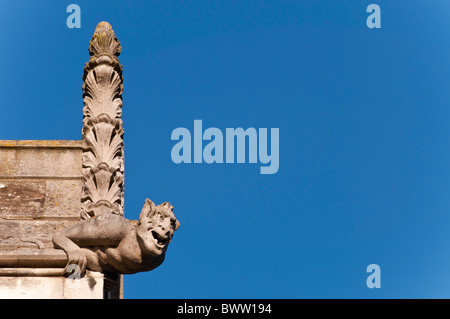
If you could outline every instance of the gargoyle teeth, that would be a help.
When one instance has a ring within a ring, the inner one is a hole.
[[[160,246],[164,246],[167,242],[167,238],[164,238],[160,236],[157,232],[153,231],[152,232],[153,238],[154,238],[156,243]]]

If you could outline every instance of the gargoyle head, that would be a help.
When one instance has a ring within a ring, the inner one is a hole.
[[[174,231],[178,229],[180,225],[179,221],[174,217],[173,208],[167,201],[157,206],[150,200],[146,199],[138,221],[137,232],[138,237],[143,250],[147,253],[154,256],[159,256],[165,253],[169,244],[172,239]]]

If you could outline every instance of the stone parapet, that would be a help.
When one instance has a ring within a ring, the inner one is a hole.
[[[88,271],[82,279],[69,279],[65,273],[67,257],[64,251],[53,248],[52,235],[76,222],[80,222],[80,211],[82,180],[82,141],[58,140],[54,141],[36,140],[23,140],[21,141],[0,141],[0,299],[19,298],[48,299],[80,299],[84,298],[97,299],[107,297],[121,297],[121,287],[115,287],[112,283],[120,283],[121,278],[111,280],[100,273]],[[106,283],[113,288],[106,287]]]
[[[79,221],[82,181],[82,141],[75,141],[59,140],[55,141],[35,140],[26,140],[22,141],[0,141],[0,250],[13,249],[52,248],[51,235],[75,222]]]

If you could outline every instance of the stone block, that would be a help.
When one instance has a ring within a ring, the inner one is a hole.
[[[82,183],[81,179],[46,179],[46,196],[44,204],[44,217],[61,218],[66,217],[80,219],[80,211],[81,195]]]
[[[45,181],[41,180],[0,180],[0,218],[5,219],[33,219],[42,218],[44,211],[44,203],[46,195],[46,186]]]
[[[2,220],[0,218],[0,249],[3,248],[19,248],[21,244],[18,234],[20,234],[20,221]]]
[[[104,295],[103,286],[103,274],[96,272],[92,272],[88,271],[84,277],[79,279],[71,279],[60,276],[51,276],[53,269],[38,269],[30,268],[28,269],[13,269],[14,272],[9,275],[2,274],[0,268],[0,299],[102,299]]]

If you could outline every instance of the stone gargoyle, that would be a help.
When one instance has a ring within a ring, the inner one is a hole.
[[[53,243],[55,247],[64,250],[68,258],[66,269],[71,265],[78,265],[80,276],[84,276],[86,269],[105,273],[128,274],[151,270],[159,266],[164,260],[166,251],[175,231],[181,225],[174,215],[172,206],[166,202],[157,206],[150,200],[146,199],[138,221],[131,221],[117,214],[104,214],[82,221],[70,226],[59,233],[53,235]]]

